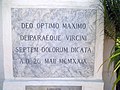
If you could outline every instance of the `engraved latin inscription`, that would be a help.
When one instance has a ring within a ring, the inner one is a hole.
[[[50,87],[46,86],[26,86],[26,89],[24,90],[82,90],[82,86],[48,86]]]
[[[96,30],[96,10],[94,9],[87,9],[67,8],[12,8],[11,11],[12,41],[12,47],[13,69],[13,76],[16,77],[22,77],[43,78],[84,78],[93,77],[94,75],[94,70],[95,52]],[[61,90],[60,88],[55,88],[54,90]],[[52,90],[54,89],[50,88],[46,90]]]

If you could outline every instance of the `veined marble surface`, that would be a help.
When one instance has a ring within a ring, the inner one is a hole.
[[[12,8],[11,10],[11,14],[12,36],[12,40],[13,66],[13,73],[14,77],[22,77],[43,78],[83,78],[92,77],[94,76],[94,72],[95,50],[96,28],[96,13],[97,13],[95,9],[87,9],[67,8]]]

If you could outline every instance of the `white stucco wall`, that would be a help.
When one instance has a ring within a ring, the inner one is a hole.
[[[3,38],[1,37],[3,37],[2,34],[2,13],[1,15],[2,11],[1,9],[2,9],[1,1],[3,0],[0,0],[0,90],[2,90],[2,86],[3,84],[2,83],[4,79],[3,68],[3,47],[2,42]],[[105,63],[103,73],[103,77],[105,84],[104,90],[111,90],[112,84],[114,82],[110,82],[110,78],[111,74],[110,76],[111,71],[107,71],[106,67],[107,69],[106,65],[107,66]],[[114,43],[112,40],[105,39],[104,48],[104,60],[106,60],[106,58],[107,58]],[[83,1],[96,1],[94,0],[80,0]],[[20,1],[18,0],[12,0],[15,1]],[[11,2],[11,0],[7,0],[10,2]],[[54,0],[56,1],[58,0]],[[63,1],[65,0],[61,0]]]
[[[0,0],[0,90],[2,90],[3,82],[4,77],[3,79],[4,76],[3,71],[3,52],[2,39],[2,2],[1,4],[2,0]]]
[[[111,73],[112,73],[113,68],[112,66],[108,72],[108,68],[107,65],[108,67],[108,62],[104,64],[103,71],[103,79],[105,84],[104,89],[105,90],[112,90],[112,86],[115,79],[115,76],[113,77],[111,81],[110,82],[111,77]],[[104,43],[104,60],[107,60],[111,52],[112,47],[113,49],[114,41],[111,39],[105,38]]]

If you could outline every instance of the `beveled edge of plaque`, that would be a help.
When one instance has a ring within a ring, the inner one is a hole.
[[[11,5],[8,5],[8,7],[5,7],[3,4],[4,9],[3,7],[3,20],[6,20],[3,23],[3,40],[4,40],[3,44],[5,45],[4,48],[4,55],[5,53],[4,58],[5,62],[4,63],[5,74],[5,78],[6,78],[10,79],[8,78],[19,80],[32,80],[30,79],[35,80],[92,80],[101,79],[102,75],[102,68],[101,68],[99,73],[97,72],[96,71],[98,71],[98,69],[95,70],[95,75],[95,76],[91,78],[92,77],[88,78],[25,78],[27,77],[23,78],[16,78],[12,76],[13,74],[13,70],[11,73],[11,70],[13,67],[11,62],[10,61],[12,60],[11,52],[12,52],[11,49],[12,51],[11,44],[13,44],[9,41],[11,41],[11,34],[7,33],[6,32],[6,31],[10,31],[11,33],[11,30],[9,30],[11,26],[10,23],[11,17],[11,13],[10,13],[11,8],[28,8],[32,6],[30,5],[25,6],[19,5],[20,6],[14,5],[12,7],[12,3]],[[96,43],[96,48],[100,50],[102,53],[100,55],[97,53],[96,53],[95,58],[96,62],[95,63],[95,67],[99,68],[98,67],[97,65],[101,65],[99,64],[102,63],[103,57],[99,57],[103,55],[103,41],[100,40],[103,40],[104,39],[104,35],[99,38],[97,35],[100,35],[101,32],[104,34],[103,29],[104,28],[99,25],[100,22],[97,21],[97,26],[98,26],[96,30],[98,31],[96,36],[97,36]],[[65,6],[64,4],[57,7],[58,8],[73,8],[88,9],[97,9],[94,7],[95,8],[89,7],[89,5],[86,6],[88,7],[84,7],[87,5],[80,6],[80,3],[79,6],[73,6],[75,5],[71,6],[72,5],[68,6],[70,5],[66,6],[68,5]],[[57,6],[52,5],[54,6],[49,7],[49,5],[44,6],[46,7],[42,6],[34,6],[31,8],[49,8],[47,7],[51,8],[55,8]],[[6,66],[8,62],[6,62],[9,58],[9,69],[5,67]],[[7,52],[9,54],[11,54],[11,55],[10,55],[6,57]],[[98,58],[101,61],[99,62],[98,63]],[[100,45],[98,42],[101,41],[101,43]],[[100,12],[97,12],[97,16],[99,13]],[[7,20],[8,20],[10,21],[6,23]],[[99,50],[97,50],[95,49],[95,52]],[[7,51],[8,49],[9,47],[9,51]],[[98,18],[101,16],[96,17]],[[7,25],[8,27],[5,26]],[[6,39],[9,38],[8,40]],[[7,19],[6,17],[7,15]],[[9,46],[8,44],[9,42]]]

